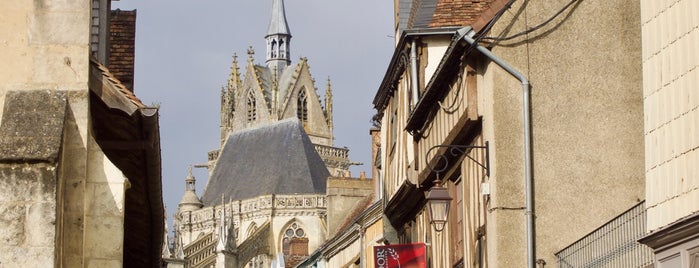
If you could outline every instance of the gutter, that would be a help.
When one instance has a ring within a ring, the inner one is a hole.
[[[498,57],[486,48],[479,45],[472,37],[476,33],[468,26],[457,31],[458,35],[463,37],[466,42],[481,53],[520,81],[522,86],[523,100],[523,123],[524,145],[525,175],[525,197],[526,201],[525,205],[526,225],[527,253],[527,268],[534,268],[536,264],[535,259],[535,241],[534,210],[533,206],[534,200],[532,168],[531,133],[532,132],[530,114],[531,110],[530,105],[530,85],[528,79],[521,73],[512,66],[508,64],[503,60]]]

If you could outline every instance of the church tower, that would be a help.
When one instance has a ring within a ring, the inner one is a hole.
[[[273,0],[271,19],[265,38],[267,47],[266,60],[267,67],[274,73],[271,74],[279,76],[287,66],[291,63],[290,58],[290,44],[291,34],[286,20],[284,4],[283,0]]]
[[[254,62],[254,49],[250,46],[247,51],[247,61],[239,61],[234,53],[230,74],[226,85],[221,89],[220,130],[220,149],[209,152],[208,163],[210,173],[215,166],[220,151],[231,133],[267,125],[286,119],[295,118],[299,121],[333,176],[346,176],[349,172],[348,148],[334,147],[332,89],[328,78],[324,98],[319,95],[307,58],[301,57],[296,63],[290,60],[290,42],[291,36],[287,22],[283,0],[272,0],[272,11],[266,36],[266,64],[258,64]]]

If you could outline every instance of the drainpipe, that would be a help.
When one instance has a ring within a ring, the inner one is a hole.
[[[523,96],[523,112],[524,144],[525,176],[525,197],[526,201],[525,205],[526,225],[527,253],[527,268],[535,268],[536,263],[535,260],[534,214],[533,201],[534,196],[533,189],[532,165],[531,136],[530,107],[530,92],[529,81],[524,75],[491,52],[486,48],[479,45],[472,37],[476,33],[468,26],[456,31],[469,44],[509,73],[516,78],[521,81]]]
[[[418,99],[418,87],[417,60],[416,43],[415,39],[413,39],[411,45],[410,53],[411,65],[411,81],[412,101],[413,101],[411,109],[415,107],[417,103]]]

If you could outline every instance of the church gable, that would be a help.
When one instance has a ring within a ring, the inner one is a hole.
[[[307,61],[303,60],[299,65],[297,76],[295,83],[291,84],[281,110],[281,118],[289,118],[296,117],[301,121],[307,133],[314,138],[314,142],[320,138],[325,138],[330,139],[331,135],[325,113],[322,106],[312,77],[310,73]]]
[[[259,123],[271,121],[271,117],[269,101],[263,92],[263,88],[261,88],[261,79],[251,62],[249,63],[246,69],[246,73],[244,78],[242,90],[240,90],[235,102],[234,122],[233,127],[234,130],[239,130]]]

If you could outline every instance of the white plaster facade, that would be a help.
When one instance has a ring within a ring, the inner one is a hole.
[[[647,225],[647,235],[640,241],[654,249],[655,257],[655,268],[695,267],[699,266],[699,167],[699,108],[699,92],[695,86],[699,81],[699,54],[696,49],[699,45],[699,2],[690,0],[671,0],[659,1],[641,0],[642,54],[643,74],[645,154]]]
[[[644,108],[645,112],[646,198],[648,213],[648,230],[653,231],[699,210],[699,150],[699,91],[694,87],[699,80],[699,54],[695,51],[699,44],[699,2],[690,0],[672,1],[650,1],[641,1],[642,9],[643,70]]]

